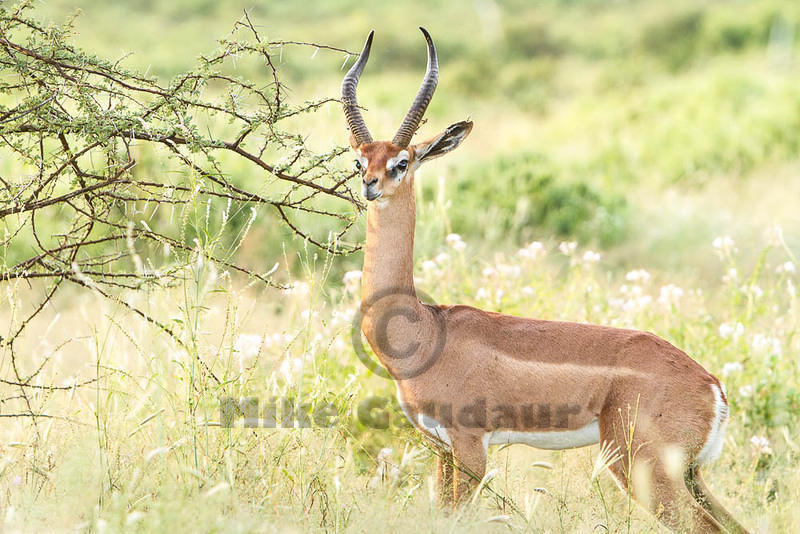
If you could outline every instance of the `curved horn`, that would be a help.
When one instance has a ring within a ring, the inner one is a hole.
[[[374,31],[373,29],[369,34],[360,55],[355,63],[347,73],[342,83],[341,92],[345,116],[350,130],[359,145],[373,141],[362,115],[358,107],[356,95],[357,84],[369,57]]]
[[[436,88],[438,81],[438,62],[436,50],[432,38],[425,28],[421,27],[420,28],[427,42],[428,50],[428,57],[426,73],[417,95],[412,105],[393,139],[393,143],[401,147],[407,147],[417,129],[430,102]]]

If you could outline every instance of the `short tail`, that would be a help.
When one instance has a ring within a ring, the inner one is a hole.
[[[748,534],[748,531],[740,524],[736,520],[716,499],[711,493],[702,478],[699,465],[693,463],[687,471],[685,477],[686,486],[692,496],[697,502],[701,506],[721,525],[731,534]]]

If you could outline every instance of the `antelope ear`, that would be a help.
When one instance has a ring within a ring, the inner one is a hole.
[[[414,146],[416,157],[416,161],[419,163],[436,158],[445,154],[458,147],[463,140],[468,136],[473,127],[472,121],[460,121],[448,127],[439,135],[427,141],[418,144]]]

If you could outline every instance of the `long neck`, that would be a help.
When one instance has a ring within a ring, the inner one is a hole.
[[[382,205],[372,201],[368,209],[366,244],[365,248],[362,281],[362,302],[371,302],[375,299],[396,293],[414,294],[413,269],[413,254],[416,211],[413,187],[413,175],[407,177],[407,182],[393,196]]]
[[[362,320],[361,327],[370,345],[382,364],[397,381],[416,376],[419,369],[424,369],[440,333],[429,309],[420,303],[416,295],[413,278],[413,254],[415,219],[415,205],[412,176],[407,177],[407,182],[383,205],[373,202],[368,209],[367,222],[367,235],[362,278]]]

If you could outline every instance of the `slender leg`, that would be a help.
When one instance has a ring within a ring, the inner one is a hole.
[[[453,480],[453,454],[449,451],[441,450],[437,460],[437,485],[440,503],[445,508],[452,508],[454,495]]]
[[[456,505],[467,501],[485,474],[486,464],[486,453],[481,438],[477,436],[470,435],[461,437],[453,440],[453,454],[455,462],[454,479],[454,501]]]
[[[615,425],[614,416],[608,417],[601,413],[600,422],[600,430],[601,442],[611,442],[618,447],[624,458],[608,466],[624,491],[630,491],[637,502],[654,514],[661,522],[675,532],[699,534],[726,532],[718,521],[692,497],[684,481],[683,469],[669,470],[665,464],[663,450],[653,444],[663,442],[663,438],[657,435],[658,428],[641,424],[636,425],[635,438],[630,445],[633,457],[631,462],[627,456],[627,445],[620,428],[628,425]]]
[[[747,530],[722,506],[711,493],[704,481],[701,475],[699,465],[693,464],[687,471],[685,475],[685,480],[686,486],[694,499],[710,514],[732,534],[747,534]]]
[[[635,462],[634,473],[631,477],[627,477],[627,468],[622,461],[609,467],[623,489],[627,489],[629,480],[632,494],[638,503],[645,507],[665,525],[675,532],[706,534],[726,533],[725,529],[702,507],[694,500],[686,488],[682,480],[675,480],[667,471],[660,461],[653,459],[640,459]]]

